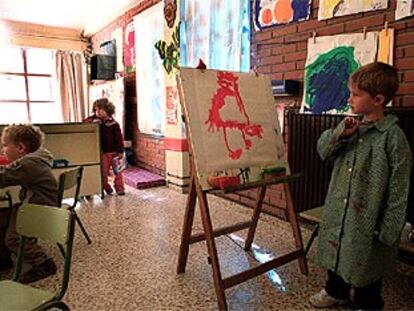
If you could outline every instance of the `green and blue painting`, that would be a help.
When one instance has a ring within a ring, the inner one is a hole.
[[[349,110],[348,99],[350,94],[348,88],[348,80],[350,75],[362,65],[375,61],[376,53],[376,42],[378,37],[376,33],[370,33],[365,40],[362,34],[360,42],[358,33],[353,39],[346,35],[316,38],[315,43],[311,38],[308,43],[308,55],[305,68],[304,89],[304,93],[301,112],[307,112],[316,114],[329,113],[347,113]]]

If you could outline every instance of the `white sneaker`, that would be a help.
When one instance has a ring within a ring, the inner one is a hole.
[[[322,289],[320,292],[310,297],[310,301],[313,307],[318,308],[328,308],[333,306],[342,305],[340,306],[345,305],[349,303],[349,299],[337,299],[329,295],[325,290],[326,289]]]

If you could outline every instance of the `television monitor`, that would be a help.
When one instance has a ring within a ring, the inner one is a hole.
[[[115,79],[116,67],[116,57],[111,55],[94,55],[91,59],[91,80],[113,80]]]

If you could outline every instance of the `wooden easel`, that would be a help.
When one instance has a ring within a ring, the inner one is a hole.
[[[227,310],[227,304],[225,294],[225,290],[277,267],[292,261],[298,259],[300,269],[303,274],[308,274],[307,263],[303,247],[302,239],[295,209],[294,209],[288,182],[298,179],[297,175],[284,176],[270,180],[262,181],[221,190],[202,190],[197,177],[196,170],[193,159],[191,159],[191,175],[189,191],[186,203],[186,208],[177,268],[177,274],[184,273],[187,261],[190,244],[206,240],[210,262],[212,266],[214,283],[218,304],[220,310]],[[288,217],[291,224],[295,241],[296,250],[232,276],[222,279],[216,246],[214,238],[222,235],[249,228],[248,235],[245,244],[244,250],[250,250],[254,237],[267,187],[268,186],[283,182],[286,198]],[[250,188],[258,188],[257,197],[251,220],[245,222],[237,223],[233,225],[213,230],[207,198],[207,193],[225,194],[240,190],[252,189]],[[191,235],[197,198],[199,200],[199,204],[204,232]]]

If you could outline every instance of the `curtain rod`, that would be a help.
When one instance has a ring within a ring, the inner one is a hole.
[[[88,39],[80,37],[78,38],[67,37],[52,35],[47,35],[32,33],[14,32],[10,32],[12,33],[8,33],[9,37],[25,37],[29,38],[48,39],[54,40],[69,41],[85,43],[89,43]]]

